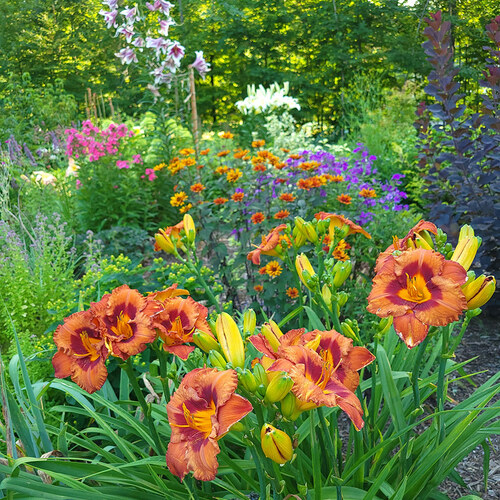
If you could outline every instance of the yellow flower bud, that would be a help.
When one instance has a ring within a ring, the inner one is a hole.
[[[158,246],[159,247],[163,250],[168,253],[174,254],[175,252],[174,251],[175,247],[170,237],[170,236],[167,235],[163,229],[159,229],[159,232],[155,234],[155,240]]]
[[[318,240],[318,235],[314,226],[311,222],[305,222],[304,226],[304,230],[307,238],[311,243],[315,244]]]
[[[333,279],[333,283],[336,288],[339,288],[346,280],[350,274],[352,269],[352,265],[350,260],[344,262],[340,261],[336,263],[333,269],[334,276]]]
[[[225,357],[233,366],[243,368],[245,361],[245,352],[243,340],[237,325],[233,318],[228,314],[223,312],[218,317],[216,323],[216,334]]]
[[[382,318],[380,321],[378,327],[378,333],[380,337],[381,337],[386,334],[391,327],[393,322],[393,316],[388,316],[390,317]]]
[[[253,369],[253,372],[258,384],[262,385],[266,388],[268,384],[268,378],[265,370],[262,364],[260,363],[256,363]]]
[[[321,292],[323,299],[327,305],[328,306],[330,307],[331,305],[332,298],[332,294],[327,284],[324,284],[322,288],[322,292]]]
[[[262,449],[266,457],[267,457],[279,464],[284,464],[292,458],[293,454],[293,448],[291,439],[286,433],[269,424],[264,424],[261,430],[261,443]]]
[[[217,351],[213,350],[208,353],[208,358],[212,366],[216,368],[219,368],[225,371],[227,363],[223,356]]]
[[[339,292],[338,291],[336,295],[337,299],[337,303],[339,307],[343,307],[347,302],[347,301],[349,298],[349,294],[343,291]]]
[[[266,338],[276,353],[280,345],[279,339],[283,334],[278,325],[272,320],[268,322],[263,324],[261,328],[261,332]]]
[[[306,255],[302,253],[296,257],[295,266],[299,277],[302,282],[309,290],[314,290],[317,286],[317,282],[313,279],[317,276],[309,260]]]
[[[479,238],[472,236],[474,237],[465,237],[460,240],[459,241],[452,256],[450,260],[454,261],[460,264],[467,271],[470,267],[474,259],[476,254],[479,247]]]
[[[184,228],[188,242],[191,243],[195,242],[196,232],[195,225],[193,219],[191,215],[186,213],[183,218]]]
[[[251,335],[254,333],[256,326],[256,315],[254,310],[253,309],[250,309],[246,310],[243,316],[243,328],[244,334],[248,334]]]
[[[459,242],[465,239],[469,238],[473,238],[475,234],[474,231],[473,227],[470,227],[472,226],[466,224],[460,229],[459,238]]]
[[[291,377],[285,372],[281,372],[272,379],[267,387],[265,395],[265,401],[271,404],[282,400],[290,391],[293,385],[293,381]]]
[[[239,375],[239,379],[242,384],[246,390],[252,393],[254,393],[259,385],[255,377],[251,371],[247,369],[243,369]]]
[[[294,238],[294,243],[295,247],[299,248],[304,245],[306,241],[306,237],[304,233],[303,233],[296,227],[294,227],[292,234]]]
[[[488,276],[482,275],[470,283],[467,283],[461,288],[467,300],[468,309],[474,309],[480,307],[489,301],[496,289],[496,279],[492,276]]]
[[[343,335],[353,340],[357,340],[358,341],[359,339],[354,330],[352,327],[352,325],[346,322],[342,322],[341,325],[341,330]]]
[[[214,337],[207,333],[203,331],[197,329],[193,334],[193,342],[202,350],[207,353],[212,350],[220,351],[220,347],[217,341]]]
[[[432,239],[431,235],[427,230],[423,230],[416,234],[417,244],[418,247],[428,249],[433,249],[434,247],[434,243]]]
[[[290,420],[296,409],[295,396],[290,392],[280,401],[281,411],[282,415],[286,418]]]

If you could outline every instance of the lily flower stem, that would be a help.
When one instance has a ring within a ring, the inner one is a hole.
[[[293,274],[297,289],[299,292],[299,304],[301,308],[299,320],[300,324],[302,324],[304,310],[303,309],[304,304],[303,295],[301,292],[302,286],[300,279],[296,272],[295,266],[292,262],[287,252],[284,256],[289,269]],[[294,262],[298,254],[297,253],[294,247]]]
[[[341,333],[341,327],[339,318],[337,312],[337,303],[332,298],[332,310],[328,307],[322,296],[319,291],[316,296],[321,304],[328,316],[332,320],[333,326],[337,332]]]
[[[144,414],[144,418],[148,424],[149,428],[157,449],[155,450],[158,455],[166,454],[166,452],[157,432],[156,427],[152,419],[151,412],[151,406],[146,401],[137,380],[137,378],[133,368],[131,359],[130,358],[124,363],[120,364],[120,366],[127,374],[135,394]]]
[[[313,480],[315,495],[315,500],[322,500],[322,482],[320,464],[319,448],[315,432],[316,432],[316,427],[314,423],[314,413],[311,413],[309,417],[310,423],[310,434],[311,454],[313,470]]]
[[[376,441],[377,437],[377,433],[375,427],[375,417],[377,412],[377,408],[375,408],[376,400],[377,400],[376,393],[376,368],[377,364],[373,363],[370,368],[371,372],[371,390],[369,406],[369,413],[368,417],[370,422],[371,438],[371,446],[375,446]],[[375,335],[374,339],[374,343],[373,352],[377,352],[378,344],[378,339]]]
[[[453,339],[450,346],[449,353],[449,354],[453,354],[460,343],[465,332],[472,318],[472,317],[466,314],[460,331],[457,337]]]
[[[441,358],[439,368],[436,398],[437,396],[437,408],[438,414],[437,416],[438,432],[437,436],[439,445],[444,439],[445,435],[445,429],[443,416],[445,396],[445,373],[448,356],[448,347],[450,331],[449,325],[442,329],[442,345]]]
[[[429,339],[428,335],[420,345],[417,354],[412,374],[412,384],[414,400],[414,409],[420,407],[420,400],[419,385],[418,385],[420,369],[421,362],[427,346]]]
[[[333,459],[334,474],[338,478],[340,477],[338,468],[338,464],[336,462],[336,454],[331,435],[329,431],[322,407],[318,407],[317,410],[321,427],[328,452],[328,453]]]
[[[254,443],[252,447],[251,446],[251,451],[254,461],[259,482],[259,489],[260,491],[259,498],[264,499],[266,498],[266,482],[260,458],[259,453],[258,447]]]
[[[162,347],[163,346],[157,346],[156,349],[158,357],[160,364],[160,379],[162,386],[164,394],[165,401],[169,402],[170,398],[170,390],[168,386],[168,376],[167,378],[168,367],[166,354]]]

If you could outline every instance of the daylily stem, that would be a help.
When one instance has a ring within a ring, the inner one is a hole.
[[[315,433],[316,429],[314,423],[314,413],[309,414],[310,426],[311,452],[312,463],[313,469],[313,480],[315,495],[315,500],[322,500],[322,485],[319,455],[319,450],[317,444],[316,435]]]
[[[414,399],[414,406],[416,410],[420,405],[420,396],[418,383],[420,370],[421,361],[426,350],[427,345],[428,343],[429,337],[428,335],[420,345],[415,362],[414,367],[412,374],[412,383]]]
[[[445,373],[448,356],[448,345],[450,330],[450,326],[448,325],[442,329],[442,343],[441,358],[439,368],[437,388],[437,407],[438,413],[437,417],[438,431],[438,445],[442,442],[445,436],[445,432],[444,421],[442,413],[444,409],[445,393]]]

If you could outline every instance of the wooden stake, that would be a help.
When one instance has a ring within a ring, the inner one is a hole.
[[[189,69],[190,95],[191,97],[191,112],[192,126],[192,130],[197,162],[199,157],[199,140],[198,133],[199,135],[198,118],[196,100],[195,83],[194,74],[194,70],[191,66]]]

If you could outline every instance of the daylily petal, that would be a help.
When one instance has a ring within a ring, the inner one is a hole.
[[[52,362],[55,372],[55,378],[65,378],[72,375],[72,366],[74,359],[68,355],[60,348],[59,351],[53,356]]]
[[[421,343],[427,335],[429,327],[418,319],[413,312],[410,312],[405,315],[399,317],[395,317],[393,324],[395,330],[398,335],[410,349]]]
[[[243,418],[254,409],[253,408],[250,402],[244,398],[234,393],[225,404],[219,408],[217,415],[217,419],[219,423],[219,435],[222,435],[228,432],[232,426]]]
[[[190,470],[193,470],[194,477],[199,480],[208,481],[215,479],[218,467],[217,455],[220,451],[218,443],[212,439],[206,439],[202,441],[197,441],[191,444],[190,445],[190,451],[188,454],[188,461],[187,465]]]
[[[101,388],[105,382],[108,374],[105,364],[105,360],[101,357],[93,361],[88,357],[86,357],[77,359],[72,368],[72,373],[71,377],[74,382],[90,394]]]
[[[180,442],[176,443],[170,442],[167,450],[166,457],[167,465],[171,473],[179,477],[182,481],[186,474],[189,472],[187,456],[188,450],[188,443],[184,442]]]

